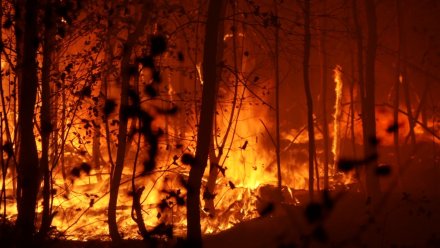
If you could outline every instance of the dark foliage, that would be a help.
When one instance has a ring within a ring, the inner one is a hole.
[[[104,115],[107,119],[109,115],[115,111],[116,107],[116,102],[113,100],[108,99],[105,101],[104,108]]]
[[[82,164],[81,162],[80,169],[86,173],[88,176],[90,173],[91,169],[91,165],[87,163],[83,162]]]
[[[2,149],[3,147],[3,152],[5,152],[9,159],[10,158],[14,155],[13,147],[13,144],[10,142],[6,142],[5,144],[4,142]]]
[[[389,165],[381,165],[376,168],[376,174],[380,176],[387,176],[391,174],[391,166]]]
[[[177,55],[177,58],[179,62],[184,62],[184,54],[183,53],[179,51]]]
[[[165,36],[163,35],[154,35],[150,37],[150,43],[151,47],[150,54],[153,56],[157,56],[163,54],[167,49],[167,40]]]
[[[402,124],[400,124],[396,122],[387,127],[386,132],[389,133],[393,133],[397,132],[401,125]]]
[[[193,155],[188,153],[186,153],[182,155],[181,160],[182,163],[188,165],[195,165],[195,159]]]
[[[83,162],[85,163],[81,163],[80,165],[73,168],[72,169],[70,172],[71,175],[75,178],[79,178],[81,176],[81,172],[83,172],[88,175],[90,174],[91,170],[91,166],[87,163]]]
[[[161,223],[155,227],[149,233],[150,236],[164,237],[168,238],[172,238],[173,236],[173,225],[168,224],[164,223]]]
[[[154,98],[158,96],[157,92],[153,85],[149,84],[144,87],[144,93],[148,95],[149,97]]]
[[[363,159],[350,159],[340,158],[337,162],[337,166],[340,171],[344,172],[348,172],[354,169],[359,166],[367,164],[373,161],[377,160],[378,156],[379,155],[375,154]]]
[[[155,67],[154,58],[151,56],[144,56],[136,59],[136,62],[140,64],[145,68],[155,69]]]
[[[244,144],[240,147],[243,151],[244,150],[247,148],[248,143],[247,139]]]
[[[70,173],[73,177],[79,178],[80,177],[81,169],[79,167],[76,167],[72,168],[72,169]]]
[[[13,23],[11,16],[8,16],[4,22],[2,26],[3,26],[4,29],[10,29],[12,27]]]
[[[203,191],[203,199],[206,200],[211,200],[215,199],[216,195],[217,194],[211,193],[208,189],[205,189],[204,193]]]

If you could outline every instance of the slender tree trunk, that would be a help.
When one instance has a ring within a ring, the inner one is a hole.
[[[120,242],[122,238],[118,230],[116,219],[116,211],[119,188],[119,185],[121,180],[124,164],[127,140],[127,126],[128,120],[126,114],[126,110],[128,106],[128,93],[131,75],[130,74],[131,58],[134,46],[138,40],[143,34],[146,28],[146,25],[149,18],[151,5],[151,1],[145,1],[141,9],[142,13],[139,21],[136,26],[135,30],[129,34],[127,40],[124,45],[121,61],[121,69],[120,73],[121,77],[121,96],[119,112],[119,122],[118,145],[115,166],[111,176],[110,187],[110,196],[108,208],[108,222],[110,235],[113,241]]]
[[[400,86],[402,82],[401,60],[402,38],[402,23],[401,17],[402,19],[401,12],[401,0],[396,0],[397,21],[398,31],[398,45],[396,62],[397,72],[394,90],[395,91],[394,106],[393,119],[394,117],[394,125],[399,126],[399,121],[398,114],[399,116],[400,94]],[[393,138],[395,151],[396,165],[398,169],[399,180],[400,178],[401,167],[400,162],[400,149],[399,138],[400,132],[399,128],[394,129],[394,134]]]
[[[367,21],[367,45],[366,52],[365,75],[365,90],[362,103],[363,109],[362,115],[364,124],[364,154],[366,157],[377,156],[376,120],[375,109],[375,66],[377,43],[377,32],[376,27],[377,23],[376,10],[376,6],[374,0],[365,0],[366,15]],[[377,159],[375,159],[366,165],[366,183],[368,196],[375,199],[379,196],[380,190],[378,177],[375,172],[378,165]]]
[[[16,15],[18,12],[17,25],[17,47],[20,47],[17,54],[19,81],[19,108],[18,127],[19,131],[18,174],[17,198],[20,200],[17,202],[18,214],[16,223],[19,240],[19,244],[29,245],[32,240],[35,229],[34,225],[37,194],[39,190],[39,174],[38,157],[35,136],[33,130],[34,107],[36,102],[37,89],[38,85],[37,63],[36,59],[38,46],[37,39],[38,39],[37,10],[38,1],[34,0],[23,1],[19,0],[16,3]]]
[[[275,41],[274,64],[275,82],[276,90],[275,88],[276,120],[275,126],[276,130],[276,150],[277,172],[277,185],[280,192],[281,192],[282,183],[281,170],[280,144],[280,109],[279,105],[280,99],[279,100],[280,90],[279,65],[279,31],[280,25],[279,27],[278,12],[278,1],[276,0],[274,1],[276,21],[275,32]]]
[[[95,125],[93,129],[92,151],[92,159],[93,161],[97,179],[99,182],[102,181],[101,168],[101,158],[100,160],[101,155],[100,151],[101,143],[101,122],[99,117],[95,118]],[[96,106],[98,108],[99,104],[98,102]]]
[[[330,142],[328,122],[327,103],[327,92],[328,84],[327,82],[328,74],[327,75],[328,70],[327,47],[326,45],[327,39],[326,22],[324,18],[321,22],[320,39],[320,44],[321,66],[321,75],[322,91],[321,95],[322,111],[323,140],[324,158],[324,189],[327,190],[329,189],[329,172]],[[323,5],[322,9],[324,14],[327,8],[326,0],[323,0],[321,4]]]
[[[355,97],[355,66],[355,62],[353,54],[351,56],[351,73],[353,76],[353,78],[350,83],[350,117],[349,115],[350,121],[351,142],[352,148],[352,155],[355,159],[357,156],[356,142],[355,123],[356,114]],[[355,168],[355,176],[358,182],[360,178],[360,172],[359,168]],[[359,188],[361,188],[359,181],[358,184]],[[355,50],[354,47],[353,50]]]
[[[365,86],[364,69],[365,71],[364,64],[363,43],[362,29],[359,18],[358,13],[358,0],[352,0],[352,11],[355,28],[356,44],[356,54],[358,78],[359,92],[359,100],[361,105],[362,119],[362,129],[363,137],[365,134],[365,123],[363,118],[364,106],[363,102],[365,94]],[[361,183],[362,187],[360,188],[365,188],[366,186],[364,182]],[[364,177],[361,178],[364,179]]]
[[[215,153],[215,148],[214,143],[216,136],[215,128],[213,131],[212,138],[210,146],[209,157],[210,163],[209,174],[203,198],[205,202],[205,209],[209,212],[211,217],[215,217],[215,207],[214,203],[216,182],[219,172],[220,161],[222,158],[226,144],[231,132],[234,121],[234,118],[236,111],[239,83],[239,74],[237,52],[237,33],[236,12],[236,8],[235,4],[232,6],[233,10],[233,15],[232,19],[233,25],[232,31],[233,35],[232,41],[234,74],[234,92],[231,109],[229,117],[229,122],[223,137],[218,146],[218,154]],[[216,79],[219,85],[221,81],[221,72],[218,72],[220,76]],[[223,58],[222,51],[218,51],[218,58]],[[235,134],[234,132],[230,138],[230,142],[233,142]],[[238,118],[240,111],[237,111],[237,115],[236,120]],[[218,70],[222,70],[219,67]],[[241,51],[242,56],[243,51]],[[216,120],[215,118],[214,124]]]
[[[405,22],[402,5],[402,1],[396,1],[397,18],[398,26],[398,60],[399,58],[398,65],[400,83],[403,85],[403,94],[405,101],[406,107],[409,126],[409,131],[408,136],[410,137],[412,146],[415,146],[416,142],[416,138],[414,130],[416,122],[416,118],[414,118],[412,107],[410,87],[409,81],[407,76],[406,63],[406,42],[404,30],[405,30]]]
[[[315,143],[314,131],[313,108],[313,100],[311,92],[310,81],[309,77],[310,57],[311,42],[310,23],[310,16],[311,12],[310,1],[304,1],[304,46],[303,69],[304,87],[306,96],[307,106],[308,129],[309,147],[309,194],[310,200],[313,200],[314,190],[314,165]]]
[[[45,5],[44,27],[43,54],[42,79],[41,96],[42,102],[40,119],[42,152],[41,154],[40,165],[43,177],[43,209],[42,220],[40,228],[40,236],[44,238],[49,230],[52,220],[50,199],[51,201],[51,178],[49,164],[49,146],[50,136],[52,132],[52,125],[50,103],[51,87],[50,87],[52,60],[52,52],[54,48],[53,40],[54,36],[53,27],[54,18],[52,18],[52,2],[48,0]]]
[[[207,162],[213,128],[217,94],[219,73],[218,67],[221,60],[219,57],[223,48],[222,44],[223,40],[223,23],[221,19],[224,15],[226,4],[226,0],[210,0],[208,8],[208,16],[206,24],[206,28],[203,61],[203,80],[204,82],[202,96],[202,102],[199,126],[197,137],[196,151],[195,158],[195,162],[191,167],[189,175],[187,199],[187,238],[192,247],[202,247],[202,238],[200,218],[200,194],[201,182]]]

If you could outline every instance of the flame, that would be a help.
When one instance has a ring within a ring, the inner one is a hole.
[[[203,85],[203,75],[201,69],[201,63],[197,63],[196,66],[196,68],[200,82],[201,85]]]
[[[343,87],[342,74],[342,67],[338,65],[337,65],[333,71],[334,72],[335,92],[336,96],[334,108],[334,112],[333,117],[334,117],[333,130],[334,128],[333,133],[332,152],[336,161],[337,157],[338,159],[340,147],[339,143],[340,131],[340,123],[342,115],[342,91]]]

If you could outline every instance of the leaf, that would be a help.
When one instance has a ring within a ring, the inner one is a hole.
[[[186,153],[182,155],[181,160],[182,163],[188,165],[192,166],[195,165],[195,159],[193,155],[188,153]]]
[[[144,170],[143,174],[147,174],[152,172],[153,171],[155,167],[155,162],[154,164],[153,160],[148,159],[143,162]]]
[[[377,167],[375,171],[376,175],[381,176],[387,176],[391,174],[391,166],[389,165],[381,165]]]
[[[177,165],[178,165],[176,161],[180,158],[176,155],[173,156],[173,160],[172,164]]]
[[[74,177],[75,177],[79,178],[80,176],[80,172],[81,172],[80,168],[76,167],[75,167],[71,170],[70,174]]]
[[[161,71],[155,70],[153,72],[153,81],[157,83],[161,83],[162,82],[162,78],[160,72]]]
[[[217,164],[215,164],[215,165],[222,174],[224,178],[225,176],[226,178],[225,172],[226,170],[227,169]]]
[[[337,166],[340,171],[344,172],[348,172],[355,168],[356,167],[366,164],[367,164],[373,161],[377,160],[378,156],[379,155],[375,154],[363,159],[350,159],[340,158],[337,162]]]
[[[162,199],[160,203],[159,202],[158,207],[160,210],[161,211],[163,212],[165,209],[169,207],[169,205],[166,199]]]
[[[81,162],[80,169],[86,173],[88,175],[89,175],[91,170],[91,166],[87,163],[83,162],[82,164]]]
[[[11,158],[14,154],[13,148],[13,144],[11,142],[7,142],[3,144],[3,152],[5,152],[8,157]]]
[[[396,122],[387,127],[386,132],[389,133],[396,133],[398,130],[400,126],[400,124]]]
[[[148,95],[148,96],[152,98],[157,97],[158,93],[157,95],[156,89],[152,86],[154,85],[148,84],[150,85],[146,85],[144,88],[144,93]]]
[[[115,111],[116,107],[116,102],[113,100],[107,99],[105,102],[103,112],[104,110],[104,114],[106,118],[112,113]]]
[[[149,56],[142,56],[144,57],[140,57],[136,59],[138,63],[139,63],[145,68],[149,68],[154,69],[155,67],[155,65],[153,57]]]
[[[380,140],[380,139],[374,136],[375,137],[370,137],[369,139],[369,143],[374,146],[375,146],[379,145],[381,141]]]
[[[152,35],[150,39],[151,51],[151,55],[153,56],[157,56],[163,54],[167,49],[167,41],[165,36],[163,35]]]
[[[243,143],[242,147],[239,147],[243,150],[245,150],[248,144],[248,143],[247,139],[244,144]]]
[[[13,23],[12,18],[9,16],[5,21],[3,24],[3,28],[6,29],[10,29],[12,27]]]
[[[184,62],[184,55],[180,50],[177,55],[177,58],[179,62]]]
[[[216,194],[209,192],[208,188],[207,190],[206,188],[205,191],[203,193],[203,200],[211,200],[215,199]]]

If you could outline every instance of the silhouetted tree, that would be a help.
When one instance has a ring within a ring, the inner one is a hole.
[[[311,201],[313,199],[314,189],[314,185],[315,145],[314,125],[313,108],[313,98],[311,93],[309,73],[310,63],[311,37],[310,27],[311,13],[310,1],[305,0],[304,3],[304,45],[303,66],[303,79],[306,98],[307,104],[307,121],[309,145],[308,147],[309,175],[309,196]]]
[[[366,19],[367,27],[367,42],[366,47],[365,70],[364,93],[361,97],[362,99],[362,111],[363,131],[364,153],[364,157],[372,157],[377,156],[377,149],[378,141],[376,135],[376,124],[375,101],[375,68],[377,44],[377,28],[376,5],[374,0],[365,0]],[[376,199],[378,196],[380,191],[378,178],[376,174],[376,169],[378,165],[377,159],[371,159],[369,163],[366,164],[366,183],[368,196]]]
[[[121,81],[121,91],[120,95],[121,97],[119,111],[119,121],[118,144],[115,166],[111,173],[110,190],[110,196],[108,210],[108,219],[110,235],[113,241],[120,242],[122,238],[118,231],[118,228],[116,220],[116,209],[119,189],[124,163],[126,151],[128,113],[128,105],[130,81],[133,71],[132,60],[133,50],[138,40],[144,33],[146,29],[146,25],[150,17],[152,5],[152,1],[143,1],[141,9],[141,15],[133,31],[129,32],[127,39],[123,44],[123,49],[121,59],[121,69],[120,73]]]
[[[201,182],[207,162],[209,152],[215,112],[219,73],[218,67],[221,60],[218,54],[222,54],[223,31],[223,27],[221,19],[224,15],[226,1],[222,0],[217,1],[211,0],[208,6],[208,17],[206,23],[205,39],[203,61],[203,86],[202,101],[199,126],[198,130],[195,160],[191,165],[188,182],[187,207],[187,236],[188,240],[193,247],[201,247],[202,243],[201,223],[200,222],[200,194]]]
[[[25,245],[29,245],[32,240],[35,229],[34,223],[36,215],[35,211],[38,191],[39,191],[40,175],[38,156],[33,126],[34,108],[36,101],[38,82],[38,67],[36,58],[38,47],[38,34],[37,11],[38,1],[34,0],[17,0],[15,4],[16,21],[17,67],[19,90],[19,103],[18,132],[19,137],[18,146],[18,166],[17,204],[18,214],[16,223],[18,236],[18,242]]]

